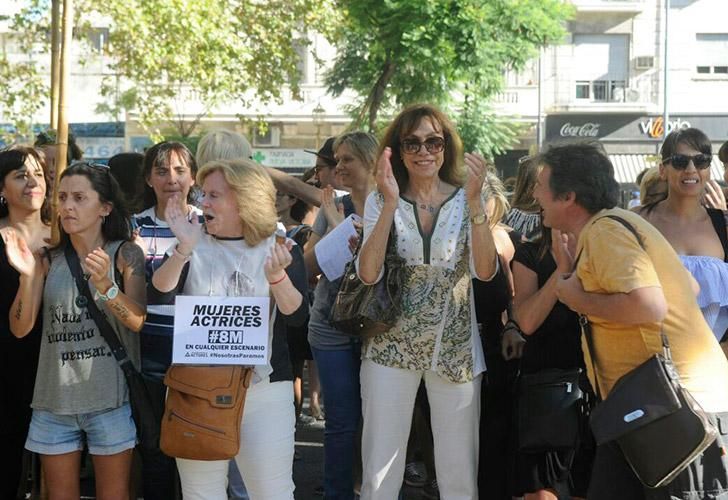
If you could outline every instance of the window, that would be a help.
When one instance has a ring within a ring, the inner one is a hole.
[[[575,34],[573,40],[574,45],[575,79],[575,93],[576,99],[594,102],[625,102],[626,83],[629,78],[629,37],[625,35],[599,34]]]
[[[695,57],[697,61],[696,70],[697,74],[728,74],[728,33],[720,34],[722,33],[698,33],[696,36],[696,46]]]
[[[586,81],[576,81],[576,99],[590,99],[590,82]]]
[[[586,100],[597,102],[625,102],[625,80],[596,80],[594,81],[576,81],[576,98]]]

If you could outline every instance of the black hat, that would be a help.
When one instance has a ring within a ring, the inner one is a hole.
[[[325,161],[333,166],[337,165],[337,162],[334,157],[333,146],[335,141],[335,137],[330,137],[326,139],[323,145],[318,151],[318,152],[310,150],[303,150],[308,153],[314,154]]]

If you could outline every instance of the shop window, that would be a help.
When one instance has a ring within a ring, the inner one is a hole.
[[[700,74],[709,74],[711,69],[711,67],[709,66],[697,66],[697,73]]]
[[[728,66],[714,66],[714,68],[713,69],[715,74],[728,74]]]

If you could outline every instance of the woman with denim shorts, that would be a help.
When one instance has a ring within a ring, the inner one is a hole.
[[[78,291],[63,252],[69,245],[78,256],[82,270],[98,308],[103,311],[135,364],[139,364],[138,332],[145,321],[146,290],[143,252],[132,241],[131,225],[120,195],[120,188],[105,166],[77,162],[61,175],[58,193],[61,243],[37,260],[21,235],[13,230],[3,234],[9,262],[20,274],[19,289],[10,310],[10,330],[18,338],[28,334],[40,312],[43,324],[39,364],[32,404],[33,412],[25,448],[39,454],[50,499],[79,498],[79,477],[81,452],[86,445],[94,461],[97,498],[127,498],[133,448],[136,443],[136,431],[129,404],[128,391],[124,376],[86,307],[87,301]]]

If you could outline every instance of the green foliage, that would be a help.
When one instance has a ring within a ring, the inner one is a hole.
[[[331,40],[338,49],[337,59],[325,80],[333,95],[339,95],[347,89],[354,89],[361,97],[352,113],[357,125],[374,130],[379,113],[390,114],[409,103],[431,102],[451,112],[461,110],[463,116],[453,116],[467,124],[475,124],[484,103],[503,88],[503,73],[508,69],[519,70],[536,55],[538,47],[559,41],[564,34],[563,23],[571,14],[572,8],[561,0],[337,0],[344,25]],[[474,140],[476,144],[491,144],[495,149],[509,135],[497,126],[490,138]],[[480,134],[490,134],[490,129],[480,128]]]
[[[10,43],[18,48],[12,55],[4,50],[0,53],[0,80],[2,87],[0,94],[0,115],[13,126],[13,130],[0,130],[0,139],[6,143],[31,141],[33,136],[33,117],[48,101],[48,86],[39,71],[35,54],[43,50],[48,26],[43,22],[47,4],[42,0],[34,0],[10,19],[10,28],[14,33]]]
[[[98,11],[112,19],[109,54],[113,62],[111,68],[128,86],[120,91],[118,81],[109,81],[102,90],[103,95],[113,102],[104,109],[112,114],[124,109],[135,111],[141,123],[153,136],[161,137],[165,126],[173,126],[177,134],[187,137],[194,132],[202,118],[217,106],[228,104],[249,106],[252,102],[265,103],[283,100],[286,88],[294,98],[299,96],[298,48],[308,43],[305,33],[311,27],[327,26],[326,20],[332,16],[332,4],[327,0],[274,0],[262,2],[255,0],[106,0],[97,4]],[[196,101],[199,105],[195,116],[182,116],[182,104],[189,105],[189,101]]]

